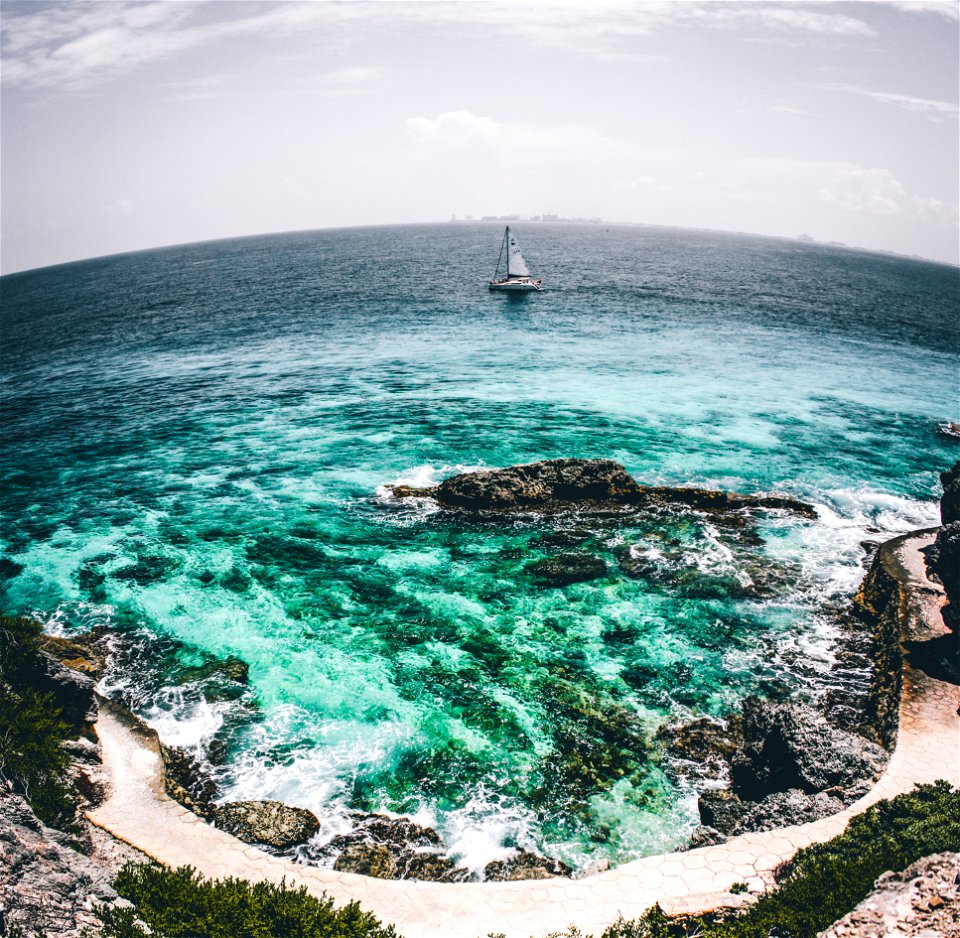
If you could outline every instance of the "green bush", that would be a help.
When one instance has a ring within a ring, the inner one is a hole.
[[[69,760],[61,745],[70,734],[52,695],[35,689],[36,675],[42,672],[39,660],[40,625],[23,617],[0,616],[0,778],[9,782],[17,793],[25,797],[38,818],[50,826],[69,829],[74,822],[78,799],[66,778]]]
[[[398,938],[392,926],[384,927],[370,914],[362,911],[355,901],[337,909],[328,897],[317,898],[308,894],[305,888],[292,889],[285,884],[251,883],[239,879],[206,880],[189,866],[173,870],[145,864],[128,864],[119,871],[114,884],[119,894],[134,904],[134,910],[102,908],[97,912],[105,926],[98,938],[266,938]]]

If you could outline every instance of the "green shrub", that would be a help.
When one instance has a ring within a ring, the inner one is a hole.
[[[70,760],[60,745],[71,734],[52,695],[35,689],[36,675],[42,672],[39,660],[40,625],[23,617],[0,616],[0,778],[9,782],[17,793],[25,797],[38,818],[48,825],[69,829],[74,822],[78,799],[65,777]]]
[[[147,864],[128,864],[119,871],[114,884],[117,892],[134,904],[134,910],[101,908],[98,913],[105,925],[101,938],[283,938],[398,938],[392,926],[384,927],[370,914],[362,911],[355,901],[337,909],[328,897],[315,898],[303,888],[288,888],[286,884],[252,883],[238,879],[206,880],[189,866],[171,870]]]

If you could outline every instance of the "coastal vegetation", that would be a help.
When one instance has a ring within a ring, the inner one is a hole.
[[[50,826],[62,829],[72,825],[78,802],[76,791],[66,780],[70,760],[63,741],[76,736],[76,731],[63,718],[63,709],[58,703],[53,692],[45,689],[41,679],[49,666],[41,651],[43,637],[40,624],[28,618],[2,615],[0,619],[0,780],[7,782],[16,793],[25,797],[37,817]]]
[[[331,898],[310,896],[304,887],[296,888],[262,882],[253,884],[240,879],[207,880],[189,866],[172,870],[148,864],[128,864],[119,871],[114,884],[119,894],[134,904],[132,908],[104,908],[98,913],[103,923],[102,932],[88,931],[88,938],[178,938],[182,936],[203,936],[207,938],[270,938],[284,936],[303,938],[399,938],[392,926],[385,927],[371,914],[361,910],[356,901],[336,909]]]

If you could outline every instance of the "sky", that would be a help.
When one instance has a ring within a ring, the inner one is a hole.
[[[548,213],[634,223],[729,230],[822,240],[958,263],[958,4],[954,2],[585,2],[313,2],[68,0],[69,2],[2,2],[2,149],[0,257],[4,273],[122,251],[251,234],[347,226],[447,221],[452,217]]]

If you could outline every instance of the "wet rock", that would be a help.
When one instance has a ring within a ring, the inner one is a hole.
[[[554,877],[570,877],[572,872],[571,868],[559,861],[524,850],[520,850],[514,856],[501,860],[491,861],[484,869],[484,879],[490,881],[510,881],[553,878]]]
[[[751,800],[759,800],[771,793],[796,788],[812,794],[835,786],[848,787],[865,778],[873,779],[880,776],[888,757],[880,747],[858,735],[830,726],[818,712],[800,703],[775,704],[750,697],[743,705],[744,745],[731,761],[731,773],[734,791]]]
[[[808,822],[832,816],[842,810],[845,805],[844,801],[825,792],[821,792],[811,795],[798,789],[791,789],[784,792],[776,792],[769,795],[756,805],[748,805],[732,832],[737,834],[749,831],[766,831]]]
[[[702,825],[715,830],[724,835],[728,835],[734,832],[738,827],[747,810],[747,804],[737,795],[726,789],[710,789],[702,793],[697,801]]]
[[[228,803],[215,808],[211,818],[217,826],[247,843],[270,846],[279,850],[285,850],[304,842],[319,831],[320,823],[313,813],[305,809],[286,805],[280,801],[249,801]]]
[[[0,934],[42,934],[76,938],[87,928],[97,929],[100,923],[90,910],[95,903],[104,903],[112,907],[129,907],[129,903],[119,898],[111,886],[112,876],[85,856],[70,848],[68,838],[38,821],[24,800],[11,792],[0,781]]]
[[[680,852],[696,849],[703,847],[716,845],[726,842],[727,836],[714,828],[705,825],[701,825],[695,828],[688,841],[683,847],[679,848]]]
[[[106,658],[93,635],[89,633],[69,638],[51,636],[43,636],[40,641],[40,647],[49,655],[71,670],[84,674],[95,680],[99,680],[106,668]]]
[[[350,872],[382,879],[399,879],[399,873],[397,864],[391,852],[386,846],[368,843],[356,843],[345,846],[334,863],[334,869],[340,872]]]
[[[526,571],[532,575],[539,585],[557,587],[579,582],[584,582],[604,577],[607,573],[607,565],[601,558],[584,554],[561,554],[561,555],[537,561],[527,565]]]
[[[727,772],[729,761],[742,743],[742,721],[737,715],[725,723],[703,718],[688,723],[663,727],[657,733],[657,740],[665,745],[665,756],[673,774],[690,778],[720,778]]]
[[[443,853],[444,846],[438,833],[432,828],[419,825],[407,818],[393,818],[386,815],[355,812],[349,816],[354,824],[353,830],[337,836],[322,848],[321,856],[339,853],[334,863],[334,869],[390,879],[412,879],[447,882],[466,881],[470,875],[466,869],[460,868]]]
[[[199,816],[209,820],[215,817],[215,803],[218,793],[217,785],[207,768],[189,751],[179,747],[166,745],[160,742],[160,752],[164,767],[164,785],[166,793],[173,799]]]
[[[609,460],[557,459],[491,470],[460,474],[445,480],[437,489],[436,498],[442,506],[478,510],[510,510],[545,506],[560,502],[626,502],[639,497],[639,487],[620,464]]]
[[[245,686],[248,682],[249,669],[247,663],[233,655],[222,659],[215,659],[198,666],[188,667],[182,671],[181,678],[182,682],[203,681],[212,678],[221,678]]]
[[[951,524],[960,520],[960,460],[952,467],[940,474],[940,480],[944,491],[940,501],[941,521],[943,525]]]
[[[95,682],[91,677],[67,667],[47,652],[41,651],[37,656],[37,661],[40,671],[38,683],[43,689],[52,693],[56,706],[60,709],[62,719],[71,727],[79,730],[89,726],[96,721],[97,705],[94,695]]]
[[[388,487],[395,498],[432,497],[444,508],[481,512],[554,512],[576,510],[599,512],[620,511],[628,507],[645,508],[684,505],[728,519],[729,527],[742,526],[744,522],[732,514],[746,508],[788,510],[806,517],[816,518],[816,510],[805,502],[783,495],[753,496],[706,489],[639,485],[619,463],[604,459],[568,459],[542,461],[499,469],[464,473],[449,478],[436,487],[418,488],[402,485]]]
[[[938,532],[934,543],[927,548],[925,554],[928,576],[942,584],[946,593],[948,603],[941,609],[944,622],[951,631],[960,633],[960,520],[956,520],[944,525]],[[960,478],[955,484],[960,486]]]

